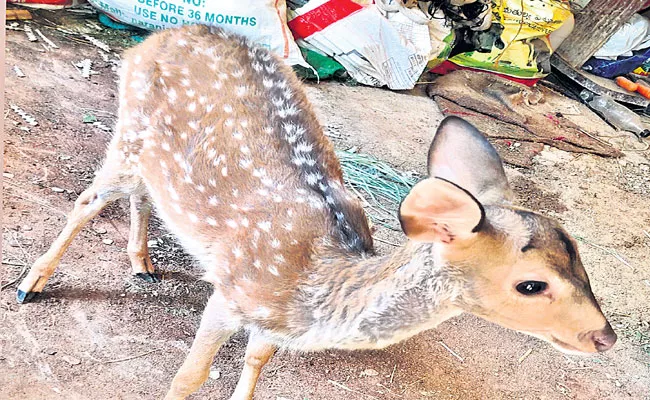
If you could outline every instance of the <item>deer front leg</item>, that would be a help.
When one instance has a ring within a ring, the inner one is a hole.
[[[22,281],[18,287],[16,297],[19,303],[29,302],[34,296],[42,291],[49,277],[53,274],[65,252],[75,237],[90,220],[94,217],[110,202],[125,195],[109,182],[98,180],[93,185],[80,194],[75,203],[73,211],[69,214],[66,225],[46,253],[39,257],[32,266],[28,274]]]
[[[133,275],[151,283],[160,281],[159,276],[155,275],[155,270],[150,258],[147,245],[147,241],[148,225],[152,207],[146,194],[132,194],[130,197],[130,211],[131,217],[129,237],[127,248],[127,252],[131,263]]]
[[[235,323],[227,321],[223,313],[225,308],[223,299],[217,295],[212,295],[205,308],[200,325],[190,350],[183,364],[177,372],[172,382],[171,386],[164,400],[177,400],[184,399],[199,388],[208,377],[211,363],[216,353],[224,342],[236,331]]]
[[[246,351],[244,367],[234,393],[230,400],[248,400],[252,399],[257,382],[262,369],[267,363],[276,351],[276,347],[263,339],[258,335],[251,333],[249,339]]]

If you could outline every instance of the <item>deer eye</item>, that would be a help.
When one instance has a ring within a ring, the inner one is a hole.
[[[516,289],[518,292],[524,295],[532,295],[537,294],[544,291],[548,287],[547,283],[539,281],[525,281],[517,284]]]

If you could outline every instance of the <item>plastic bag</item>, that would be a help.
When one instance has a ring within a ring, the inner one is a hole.
[[[581,68],[593,74],[607,78],[613,78],[617,76],[624,75],[633,71],[636,72],[637,69],[650,59],[650,48],[640,51],[634,51],[630,57],[619,57],[619,59],[612,60],[608,59],[590,58]]]
[[[638,14],[634,14],[627,22],[614,33],[610,38],[594,55],[594,58],[614,60],[620,56],[624,56],[628,57],[633,55],[632,51],[644,49],[650,47],[650,20]]]
[[[426,43],[426,49],[419,48],[403,36],[398,29],[385,18],[375,4],[364,6],[350,0],[311,0],[305,5],[290,12],[290,19],[288,24],[300,46],[332,57],[345,67],[352,78],[361,83],[372,86],[386,86],[395,90],[411,89],[425,68],[431,51],[427,25],[419,26],[409,19],[407,24],[426,34],[426,40],[422,40],[417,43]],[[401,18],[396,24],[403,24],[404,20]]]
[[[287,64],[308,67],[286,24],[286,0],[251,0],[229,1],[183,0],[88,0],[94,7],[117,21],[149,30],[157,30],[190,24],[200,24],[212,26],[218,26],[246,37],[252,41],[269,49],[284,59]]]
[[[496,72],[503,75],[529,79],[538,79],[550,74],[550,56],[559,43],[552,44],[549,35],[560,28],[572,15],[568,0],[523,1],[517,0],[495,0],[493,4],[492,26],[486,34],[498,35],[489,49],[485,52],[471,51],[452,56],[449,61],[459,66],[480,70]]]
[[[33,8],[50,9],[59,9],[63,8],[76,6],[87,2],[84,0],[5,0],[11,4],[19,4],[22,6]]]

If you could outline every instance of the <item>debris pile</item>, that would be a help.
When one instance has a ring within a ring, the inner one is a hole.
[[[72,11],[97,15],[98,20],[85,23],[95,29],[151,31],[189,24],[204,24],[242,35],[274,52],[306,79],[342,79],[365,85],[407,91],[419,84],[430,84],[429,92],[445,113],[465,116],[510,154],[505,160],[519,166],[530,166],[532,156],[548,145],[574,152],[585,152],[614,157],[622,155],[611,144],[599,139],[598,127],[579,126],[558,109],[572,102],[580,114],[590,114],[591,109],[616,128],[633,133],[640,141],[650,133],[636,112],[650,110],[650,19],[636,13],[581,69],[570,66],[555,52],[574,29],[575,22],[570,0],[265,0],[253,7],[252,0],[241,2],[213,2],[181,0],[158,2],[134,2],[130,0],[88,0],[89,6],[75,6],[78,0],[55,1]],[[106,43],[87,32],[69,32],[59,26],[58,30],[98,47],[102,60],[119,64],[119,58]],[[7,28],[24,31],[30,41],[38,41],[48,52],[57,49],[58,45],[40,30],[16,22]],[[83,78],[90,79],[94,73],[92,59],[73,62]],[[53,4],[51,0],[8,0],[28,6]],[[615,78],[619,86],[609,87],[595,78]],[[15,19],[28,18],[25,13],[14,12]],[[14,66],[16,76],[25,76],[19,66]]]

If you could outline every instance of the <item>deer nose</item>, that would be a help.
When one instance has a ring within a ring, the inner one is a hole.
[[[617,336],[608,322],[605,327],[599,330],[595,330],[590,332],[589,336],[593,341],[595,347],[598,352],[603,352],[608,350],[613,347],[617,340]]]

